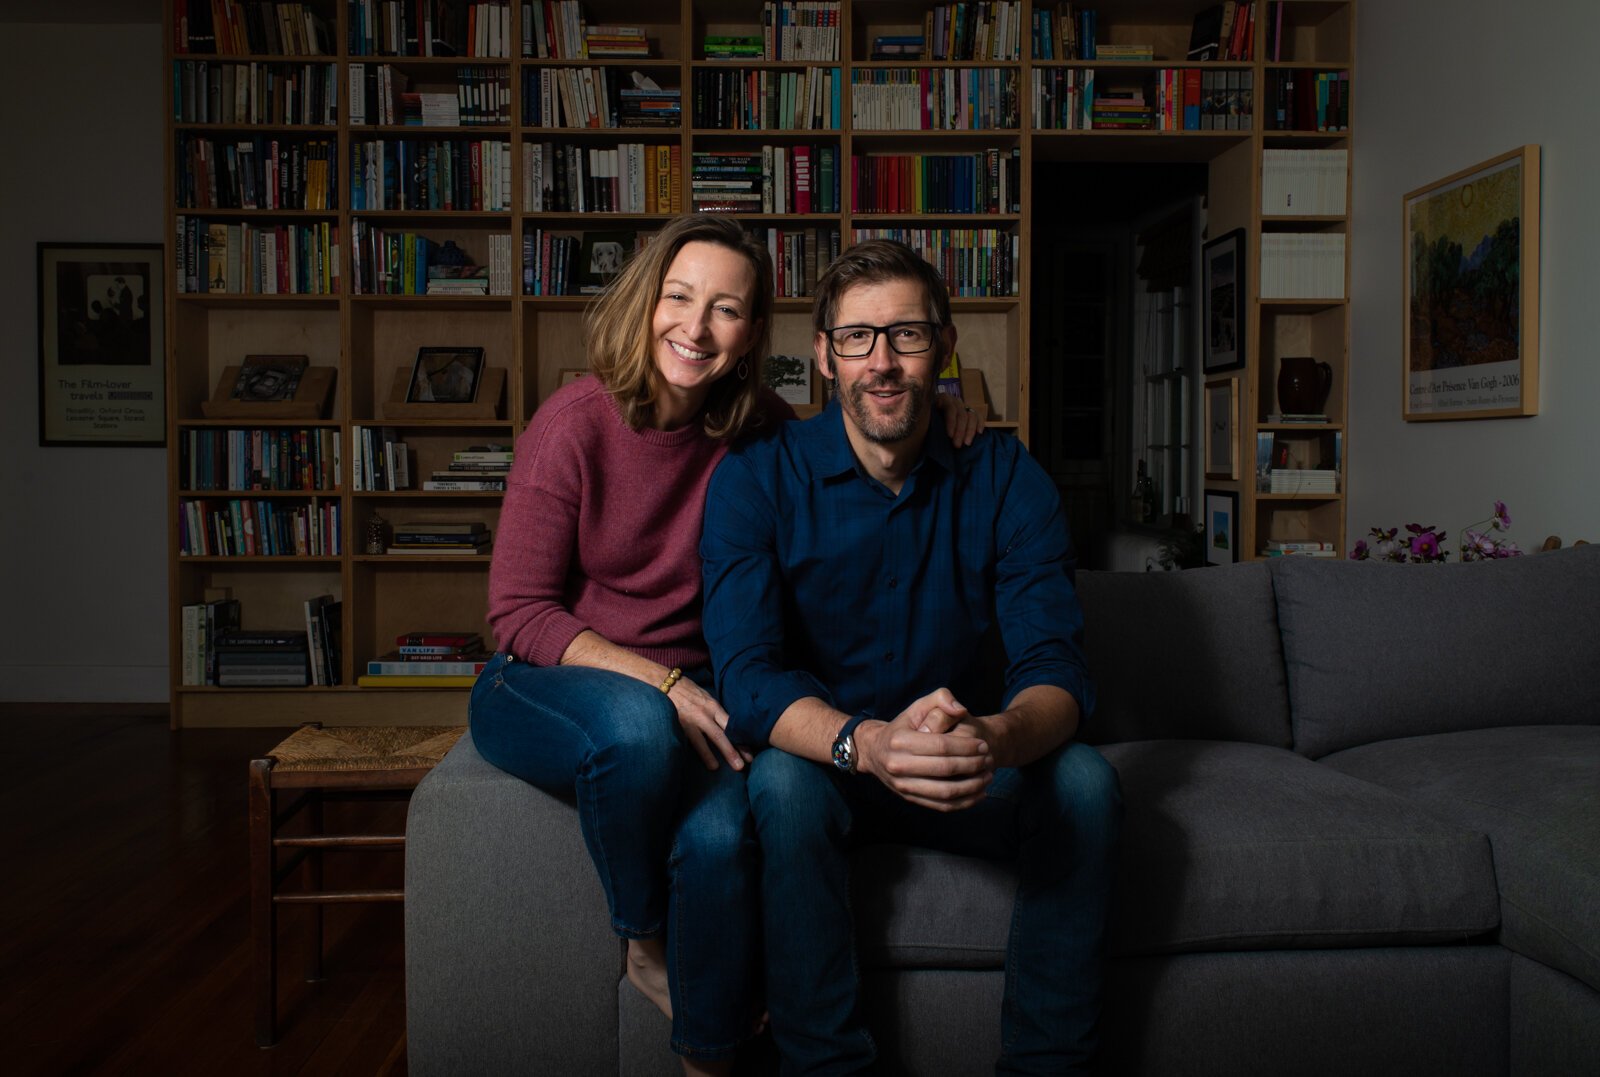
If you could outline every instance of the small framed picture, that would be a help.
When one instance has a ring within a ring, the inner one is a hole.
[[[405,403],[472,403],[475,399],[484,363],[484,349],[480,347],[421,347],[418,351],[407,390]]]
[[[246,355],[231,394],[232,399],[253,402],[280,402],[293,400],[308,365],[308,357],[304,355]]]
[[[1235,377],[1206,384],[1205,391],[1206,435],[1205,440],[1205,473],[1208,478],[1237,480],[1239,476],[1238,441],[1239,379]]]
[[[766,385],[782,399],[792,405],[810,405],[812,401],[811,372],[813,360],[811,356],[793,355],[773,355],[768,357],[763,365],[763,377]]]
[[[1202,256],[1203,336],[1203,372],[1207,374],[1240,368],[1245,365],[1247,279],[1245,269],[1246,236],[1242,227],[1205,243]]]
[[[1238,494],[1230,491],[1206,490],[1205,494],[1204,541],[1207,565],[1221,565],[1235,563],[1238,559]]]
[[[601,291],[614,280],[637,247],[637,234],[631,231],[585,232],[582,236],[577,267],[577,278],[581,290],[590,293]]]

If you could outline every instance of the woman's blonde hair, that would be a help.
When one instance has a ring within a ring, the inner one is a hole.
[[[770,349],[774,295],[772,262],[765,246],[732,218],[703,214],[675,217],[626,263],[618,277],[588,310],[586,317],[587,360],[590,368],[606,386],[632,429],[642,429],[660,390],[660,376],[654,353],[653,317],[667,270],[686,243],[703,242],[717,244],[745,257],[753,269],[754,290],[748,315],[758,326],[749,351],[733,370],[712,384],[702,415],[703,428],[710,437],[732,438],[760,419],[755,405],[764,363]]]

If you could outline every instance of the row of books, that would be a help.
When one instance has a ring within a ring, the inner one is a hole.
[[[1008,150],[993,149],[966,154],[887,154],[855,155],[852,160],[851,187],[853,213],[1020,213],[1020,147]]]
[[[480,633],[463,631],[451,632],[419,631],[396,636],[395,649],[367,662],[365,673],[357,676],[357,685],[364,687],[469,687],[492,656]]]
[[[1307,215],[1342,215],[1346,212],[1348,181],[1348,149],[1273,149],[1269,148],[1262,151],[1261,203],[1263,216]]]
[[[179,433],[179,474],[183,489],[197,491],[288,490],[333,490],[340,485],[341,433],[336,427],[300,428],[186,428]]]
[[[328,23],[312,3],[253,0],[247,4],[236,0],[173,0],[174,52],[179,54],[270,55],[330,55],[333,39]]]
[[[522,2],[521,7],[521,56],[528,57],[567,59],[578,59],[587,57],[588,27],[579,0],[542,0],[542,2]],[[605,33],[600,37],[607,38],[620,35]]]
[[[174,197],[179,208],[207,209],[336,210],[339,185],[337,144],[331,139],[295,140],[264,136],[231,139],[179,132],[175,140]]]
[[[1300,69],[1275,69],[1265,72],[1264,94],[1267,130],[1324,131],[1343,131],[1349,129],[1350,111],[1350,86],[1348,70],[1313,71]]]
[[[1198,61],[1252,61],[1255,51],[1257,3],[1253,0],[1225,0],[1200,11],[1194,18],[1187,58]],[[1277,16],[1281,33],[1281,9]]]
[[[1259,292],[1260,298],[1321,299],[1342,299],[1345,295],[1345,235],[1341,233],[1290,233],[1266,232],[1261,237]]]
[[[217,639],[223,631],[240,627],[241,603],[237,598],[210,598],[203,602],[184,604],[180,610],[180,683],[185,686],[213,685],[217,683]]]
[[[852,230],[852,245],[873,238],[893,239],[908,245],[941,272],[951,297],[1005,297],[1018,295],[1020,284],[1020,237],[1015,233],[993,228],[859,228]]]
[[[1020,123],[1018,78],[1016,69],[976,68],[876,68],[852,70],[851,124],[855,130],[973,130],[1016,129]]]
[[[531,127],[570,128],[677,127],[681,117],[680,90],[664,89],[635,72],[630,76],[615,67],[543,67],[522,72],[522,125]]]
[[[758,228],[751,231],[766,244],[774,265],[776,295],[785,298],[808,297],[814,293],[818,276],[841,252],[841,234],[838,228],[806,228],[800,229]]]
[[[406,490],[412,488],[409,447],[401,438],[396,428],[355,425],[352,430],[352,489],[357,492]]]
[[[466,555],[471,556],[488,554],[491,548],[491,533],[484,521],[451,521],[416,521],[396,525],[387,553],[394,555],[454,556]],[[504,481],[504,472],[500,472],[500,479]]]
[[[742,68],[733,70],[697,69],[691,75],[692,124],[697,128],[721,130],[788,130],[839,129],[841,117],[840,106],[842,75],[841,68],[812,66],[794,72]]]
[[[173,60],[172,114],[176,123],[335,125],[338,120],[339,78],[336,66],[326,63],[295,64],[255,62],[244,63],[197,60]]]
[[[678,212],[681,205],[681,151],[678,144],[664,145],[626,143],[613,147],[588,147],[565,143],[524,143],[522,149],[523,206],[526,212],[563,212],[608,211],[653,214]]]
[[[555,296],[584,294],[577,269],[578,257],[584,242],[582,235],[543,229],[527,229],[523,236],[523,294],[533,296]]]
[[[179,551],[185,556],[337,556],[341,551],[340,500],[312,498],[309,502],[234,498],[230,499],[181,499],[179,507]]]
[[[937,4],[925,13],[923,25],[928,59],[953,61],[1016,60],[1021,58],[1022,4],[1013,0],[982,0],[971,2]]]
[[[437,127],[505,125],[510,123],[511,96],[508,71],[501,66],[461,65],[449,74],[438,68],[429,69],[426,89],[412,87],[411,78],[402,69],[390,64],[350,63],[350,124],[400,125]]]
[[[347,0],[347,43],[349,55],[367,55],[508,58],[511,54],[511,12],[506,0],[474,0],[418,3],[414,0]]]
[[[351,210],[451,210],[509,212],[512,169],[510,144],[503,139],[425,139],[385,139],[351,140]]]
[[[328,675],[325,654],[314,655],[310,634],[302,629],[271,629],[261,630],[229,629],[220,633],[216,641],[216,684],[221,687],[302,687],[323,681]],[[308,616],[314,619],[316,614],[308,611]]]
[[[772,2],[762,4],[761,21],[764,60],[837,62],[840,58],[841,5],[834,0],[794,0],[790,2]]]
[[[273,294],[336,294],[340,291],[339,228],[332,222],[256,225],[247,222],[225,223],[179,214],[175,222],[176,287],[182,293]]]
[[[693,153],[691,160],[691,203],[695,211],[785,213],[834,213],[840,210],[840,188],[839,149],[835,146],[788,145],[784,146],[763,146],[760,150]]]
[[[1338,472],[1330,469],[1292,468],[1275,468],[1269,470],[1264,484],[1258,483],[1261,492],[1276,494],[1330,494],[1338,492]]]

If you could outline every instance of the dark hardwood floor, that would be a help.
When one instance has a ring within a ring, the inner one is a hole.
[[[253,1039],[253,973],[248,931],[246,765],[288,733],[282,729],[169,731],[163,717],[117,715],[21,716],[13,703],[2,716],[9,734],[0,741],[0,818],[7,858],[0,890],[0,1038],[4,1071],[11,1074],[310,1075],[405,1074],[402,912],[399,905],[329,906],[325,914],[324,980],[308,984],[301,976],[312,912],[291,906],[280,913],[278,1046],[258,1050]],[[398,854],[329,854],[325,876],[330,886],[399,886]],[[328,827],[380,824],[403,827],[403,804],[329,806]]]

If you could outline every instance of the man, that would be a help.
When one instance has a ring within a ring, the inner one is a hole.
[[[852,248],[828,267],[813,305],[818,370],[837,384],[835,398],[820,416],[734,450],[712,476],[701,548],[705,575],[704,625],[732,740],[758,749],[747,784],[763,852],[762,884],[769,1011],[786,1072],[870,1073],[877,1049],[863,1024],[846,855],[854,840],[868,837],[1016,861],[1019,879],[1007,951],[1000,1073],[1059,1073],[1086,1070],[1096,1045],[1104,923],[1121,808],[1114,772],[1095,751],[1070,740],[1093,698],[1079,649],[1081,614],[1072,585],[1072,554],[1058,496],[1048,477],[1013,438],[991,435],[958,453],[929,418],[937,374],[956,344],[946,289],[933,268],[902,244],[873,240]],[[1003,693],[991,684],[1003,666]]]

